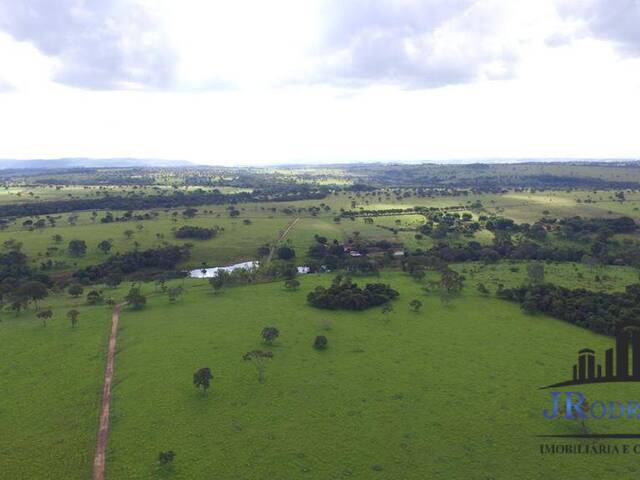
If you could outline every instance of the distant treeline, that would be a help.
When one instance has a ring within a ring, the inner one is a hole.
[[[257,190],[253,192],[242,192],[231,194],[224,194],[216,191],[212,192],[201,192],[185,193],[179,192],[169,195],[133,196],[112,196],[103,198],[58,200],[42,202],[2,205],[0,209],[0,217],[17,217],[54,214],[73,211],[92,210],[136,210],[158,208],[166,209],[187,206],[230,204],[242,202],[279,202],[325,198],[327,194],[326,189],[313,189],[303,185],[298,189],[283,189]]]
[[[640,327],[640,283],[627,286],[624,293],[607,293],[578,289],[573,290],[549,284],[540,285],[524,286],[518,288],[498,290],[497,295],[501,298],[519,303],[524,311],[531,313],[544,313],[598,333],[612,336],[616,334],[620,328],[631,326]]]
[[[417,265],[428,266],[434,266],[443,263],[455,263],[473,261],[481,261],[489,263],[501,260],[537,260],[541,261],[598,263],[622,266],[640,266],[640,250],[636,244],[622,245],[613,248],[605,243],[596,243],[590,248],[550,245],[540,245],[533,242],[525,241],[518,244],[513,244],[507,239],[499,240],[490,246],[484,246],[475,241],[468,242],[466,246],[451,246],[445,243],[441,243],[427,250],[418,250],[412,253],[405,261],[406,268],[410,269]]]

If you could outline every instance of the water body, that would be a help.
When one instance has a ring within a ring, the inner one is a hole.
[[[211,278],[217,276],[219,271],[232,272],[237,269],[252,270],[259,267],[259,261],[248,261],[226,266],[213,267],[202,269],[197,269],[189,271],[189,276],[192,278]],[[305,266],[297,266],[298,273],[303,274],[309,273],[309,267]]]
[[[251,270],[259,267],[259,261],[248,261],[227,266],[215,267],[203,269],[196,269],[189,272],[191,278],[211,278],[217,276],[219,271],[232,272],[237,269]]]

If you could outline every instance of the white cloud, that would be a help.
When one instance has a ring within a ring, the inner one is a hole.
[[[617,9],[604,21],[602,4],[588,0],[591,10],[569,6],[569,0],[395,0],[391,1],[275,0],[271,2],[199,0],[108,0],[99,7],[81,0],[62,0],[70,9],[44,18],[43,0],[16,3],[0,0],[0,60],[0,81],[13,87],[0,95],[0,158],[23,158],[68,156],[174,158],[221,164],[307,161],[311,162],[503,158],[524,157],[640,157],[640,140],[635,130],[635,117],[640,109],[640,57],[634,53],[634,31],[602,27],[614,20],[626,26]],[[19,5],[41,6],[43,10],[7,28],[8,14]],[[126,5],[135,5],[135,15],[124,11]],[[631,19],[636,4],[626,2]]]

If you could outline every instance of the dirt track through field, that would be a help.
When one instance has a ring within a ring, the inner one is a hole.
[[[269,265],[271,261],[273,255],[278,244],[284,240],[290,232],[293,227],[297,224],[301,217],[297,217],[289,223],[285,229],[271,248],[267,260],[266,264]]]
[[[108,439],[111,392],[111,388],[113,379],[117,332],[119,320],[120,305],[116,305],[113,310],[112,315],[112,324],[111,333],[109,338],[107,360],[104,379],[99,428],[96,443],[96,450],[93,465],[93,480],[104,480],[106,457],[106,448]]]

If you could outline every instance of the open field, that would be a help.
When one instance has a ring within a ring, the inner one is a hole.
[[[110,307],[84,307],[84,300],[73,300],[65,296],[54,296],[42,304],[53,308],[54,316],[44,327],[33,311],[25,312],[19,316],[3,313],[0,322],[0,389],[3,393],[0,405],[0,477],[8,479],[40,479],[91,478],[91,466],[94,450],[104,366],[104,358],[110,322]],[[80,311],[79,326],[72,329],[65,313],[74,307]]]
[[[464,295],[447,306],[422,292],[420,284],[402,273],[385,273],[380,277],[402,293],[387,319],[378,308],[363,312],[320,311],[307,306],[305,296],[316,284],[328,284],[330,275],[305,275],[297,293],[284,290],[281,282],[226,289],[215,295],[204,280],[186,280],[186,295],[174,305],[147,286],[149,305],[142,311],[122,310],[106,478],[289,478],[459,478],[472,469],[483,478],[538,478],[562,473],[564,478],[582,478],[586,475],[631,475],[635,467],[631,457],[584,458],[546,457],[539,454],[537,434],[572,432],[578,427],[569,422],[543,420],[541,410],[547,407],[548,393],[537,388],[568,374],[577,350],[586,346],[602,352],[613,341],[542,315],[524,315],[516,304],[478,296],[469,275]],[[24,392],[3,409],[3,431],[12,431],[11,442],[2,446],[3,470],[23,478],[64,478],[70,472],[84,472],[80,478],[89,478],[110,310],[106,307],[82,307],[80,327],[72,330],[62,312],[76,301],[58,295],[47,302],[57,314],[46,328],[29,312],[18,317],[6,316],[0,324],[2,357],[14,360],[2,370],[3,391]],[[263,348],[274,352],[263,385],[257,382],[253,366],[242,361],[243,353]],[[205,396],[191,385],[191,373],[200,366],[210,366],[214,374],[213,387]],[[586,393],[633,399],[633,386],[619,385],[604,392],[601,385],[580,389]],[[169,476],[157,471],[156,452],[169,449],[178,453]],[[279,327],[281,335],[271,348],[260,342],[260,330],[268,324]],[[572,266],[548,268],[549,281],[570,284]],[[508,285],[520,283],[508,265],[498,265],[492,275]],[[314,337],[321,333],[329,337],[329,348],[321,353],[310,348]],[[631,273],[618,271],[608,288],[619,289],[631,279]],[[416,297],[425,304],[420,314],[409,311],[408,302]],[[28,381],[33,374],[47,379],[35,386]],[[599,433],[612,429],[605,423],[592,426]],[[330,330],[322,329],[321,319],[331,319]],[[520,460],[517,464],[502,460],[516,454]],[[126,288],[110,292],[118,300]],[[27,410],[19,398],[30,397]]]

